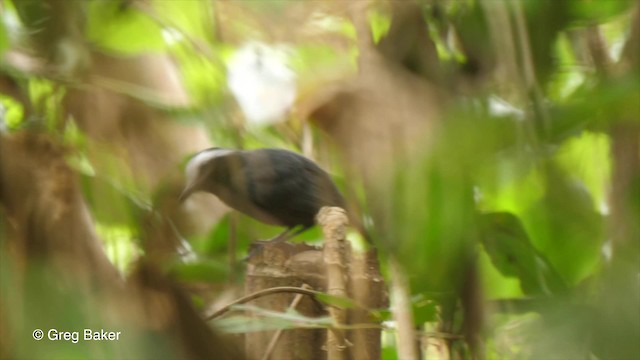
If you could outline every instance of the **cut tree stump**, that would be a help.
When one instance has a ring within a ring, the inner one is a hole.
[[[342,309],[321,303],[310,296],[284,292],[261,297],[253,301],[252,305],[271,311],[284,312],[292,308],[297,312],[307,317],[325,317],[330,315],[335,323],[340,323],[341,328],[327,329],[288,329],[277,334],[277,330],[246,333],[245,338],[246,353],[249,359],[275,359],[279,360],[300,359],[308,360],[363,359],[380,359],[380,339],[381,331],[367,310],[384,308],[388,306],[387,295],[384,282],[380,273],[375,251],[360,253],[352,251],[349,240],[344,242],[344,231],[339,228],[346,226],[346,222],[340,219],[341,214],[333,212],[337,217],[338,228],[327,229],[337,224],[321,224],[326,238],[331,234],[341,234],[343,239],[331,245],[331,239],[326,239],[334,255],[327,254],[328,248],[316,247],[303,244],[279,243],[267,243],[262,246],[262,250],[248,261],[245,291],[246,295],[276,287],[307,287],[313,290],[338,296],[347,296],[358,306],[352,309]],[[332,284],[336,280],[335,276],[341,276],[347,293],[335,293],[335,289],[327,289],[328,278]],[[344,260],[344,269],[337,269],[341,264],[325,260],[337,255]],[[344,328],[358,324],[359,330],[348,330]],[[332,211],[338,210],[345,214],[340,208],[328,208]],[[368,324],[372,325],[371,328],[361,329]],[[338,343],[326,342],[332,338]],[[249,311],[249,316],[259,317]]]

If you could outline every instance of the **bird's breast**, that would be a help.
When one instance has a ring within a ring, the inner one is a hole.
[[[242,194],[228,188],[221,188],[215,190],[214,195],[215,195],[228,206],[257,220],[270,225],[283,226],[287,225],[252,202],[247,194]]]

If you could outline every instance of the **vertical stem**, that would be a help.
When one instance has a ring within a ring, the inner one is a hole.
[[[519,37],[520,51],[522,62],[522,70],[526,87],[536,113],[534,118],[540,122],[538,128],[545,134],[549,131],[550,123],[549,116],[543,106],[543,95],[536,79],[535,67],[533,61],[529,40],[529,36],[526,25],[526,21],[520,0],[511,2],[513,9],[516,30]],[[537,136],[533,136],[534,140],[534,145],[537,144]]]
[[[345,297],[347,294],[347,254],[346,228],[348,221],[346,213],[343,209],[335,207],[323,207],[317,215],[317,220],[321,227],[325,238],[324,253],[324,260],[326,268],[327,278],[327,293],[334,296]],[[332,329],[327,334],[327,360],[339,360],[348,358],[347,343],[344,330]],[[336,325],[342,325],[346,323],[347,319],[347,310],[334,307],[330,307],[329,310],[330,315]]]
[[[410,289],[408,281],[400,265],[394,258],[389,260],[389,267],[391,279],[391,284],[390,288],[391,294],[391,304],[393,317],[397,325],[397,334],[396,338],[397,344],[397,354],[399,359],[408,360],[415,360],[419,359],[418,348],[416,345],[416,335],[413,318],[413,313],[410,298]]]

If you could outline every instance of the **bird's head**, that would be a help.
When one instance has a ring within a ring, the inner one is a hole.
[[[211,188],[207,182],[213,180],[211,176],[212,168],[212,162],[217,158],[232,153],[234,150],[215,147],[201,151],[193,156],[187,163],[185,169],[186,184],[184,189],[179,198],[180,202],[185,201],[192,193]]]

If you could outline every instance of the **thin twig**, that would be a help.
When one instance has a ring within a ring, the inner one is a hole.
[[[526,19],[522,8],[522,4],[518,1],[512,1],[513,10],[516,28],[519,34],[520,40],[520,50],[522,61],[522,69],[527,89],[530,93],[530,96],[537,113],[535,118],[539,120],[541,126],[540,127],[545,135],[549,131],[550,123],[550,119],[543,103],[543,96],[542,91],[536,79],[535,66],[533,59],[529,36],[526,25]],[[537,137],[534,136],[535,143],[537,146]]]
[[[212,314],[205,317],[205,320],[211,320],[216,318],[224,314],[230,310],[234,306],[239,304],[243,304],[258,298],[269,295],[279,293],[297,293],[310,296],[315,299],[315,295],[322,295],[323,293],[318,291],[296,287],[276,287],[263,290],[247,295],[232,302],[223,307]]]

